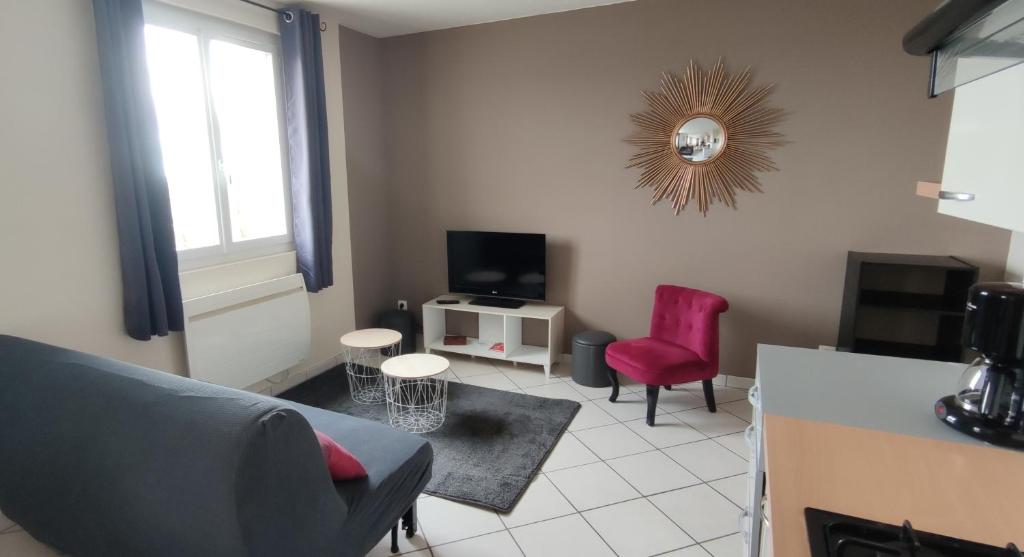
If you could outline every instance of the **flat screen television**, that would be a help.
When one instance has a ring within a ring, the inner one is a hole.
[[[482,296],[474,302],[481,305],[497,305],[501,307],[519,307],[524,303],[511,301],[505,303],[495,299],[544,300],[546,275],[546,238],[545,234],[509,233],[470,231],[447,231],[447,252],[449,292]]]

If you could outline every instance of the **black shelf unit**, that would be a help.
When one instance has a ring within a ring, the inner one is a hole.
[[[966,355],[960,343],[968,290],[978,279],[978,268],[953,256],[849,252],[848,256],[837,349],[851,352],[931,360],[963,362]]]

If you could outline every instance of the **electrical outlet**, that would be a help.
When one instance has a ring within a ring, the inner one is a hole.
[[[400,310],[407,310],[408,308],[408,302],[405,300],[399,299],[397,302],[397,309]]]

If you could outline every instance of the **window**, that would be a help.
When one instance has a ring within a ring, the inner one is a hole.
[[[192,267],[291,249],[289,196],[283,147],[282,112],[279,91],[278,37],[265,32],[194,13],[150,2],[146,7],[146,43],[148,67],[172,209],[177,247],[183,267]]]

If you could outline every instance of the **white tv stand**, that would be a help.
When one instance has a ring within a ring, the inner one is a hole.
[[[443,299],[459,299],[459,304],[438,304],[436,298],[423,304],[423,319],[424,345],[427,352],[440,351],[543,366],[546,377],[550,377],[551,366],[558,361],[561,350],[564,322],[564,310],[562,306],[528,303],[522,307],[514,309],[475,305],[469,305],[469,296],[447,295]],[[478,314],[479,324],[479,338],[467,338],[467,345],[445,345],[443,341],[446,333],[446,314],[450,311],[455,311]],[[522,319],[536,319],[548,322],[548,347],[522,344]],[[490,349],[492,345],[499,342],[504,342],[505,352],[498,352]]]

